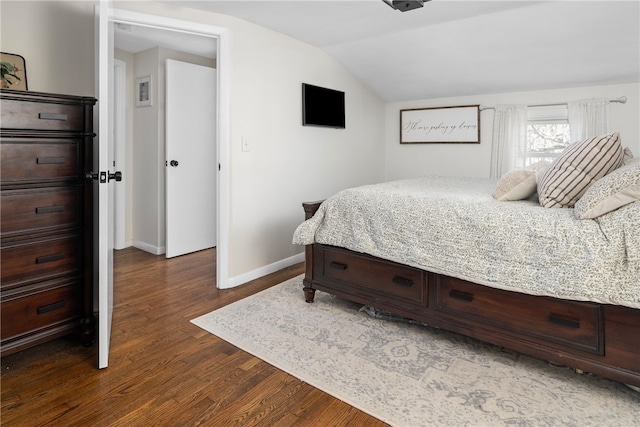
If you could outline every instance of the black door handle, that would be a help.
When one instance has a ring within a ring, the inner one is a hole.
[[[170,162],[170,166],[175,167],[177,167],[179,164],[180,163],[176,160],[171,160]]]
[[[117,171],[113,173],[109,171],[105,172],[106,171],[102,171],[98,173],[92,172],[88,172],[84,175],[87,181],[96,180],[102,183],[106,183],[114,180],[118,182],[122,181],[122,171]]]

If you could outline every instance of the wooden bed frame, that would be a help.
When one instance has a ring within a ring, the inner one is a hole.
[[[430,272],[341,248],[316,243],[305,247],[305,261],[304,294],[307,302],[313,302],[315,291],[320,290],[372,307],[511,349],[531,356],[628,384],[640,387],[640,310],[622,306],[556,299],[501,290]],[[303,203],[306,219],[311,218],[322,202]]]

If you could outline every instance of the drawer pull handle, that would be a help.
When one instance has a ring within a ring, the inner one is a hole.
[[[39,315],[59,309],[65,307],[65,301],[63,300],[55,303],[40,307],[37,308],[37,314]]]
[[[392,280],[393,283],[396,284],[403,286],[410,287],[413,285],[413,281],[410,279],[404,278],[400,276],[394,276]]]
[[[65,158],[63,157],[38,157],[37,160],[37,164],[64,164],[65,162]]]
[[[450,297],[470,302],[473,301],[474,297],[473,294],[455,290],[451,290],[449,294],[451,296]]]
[[[63,253],[58,253],[60,254],[55,254],[46,256],[38,257],[36,259],[36,264],[41,264],[45,263],[52,262],[64,259],[65,257]]]
[[[53,205],[55,206],[36,207],[36,211],[35,209],[36,214],[43,214],[50,213],[63,212],[64,210],[64,206],[58,205]]]
[[[342,263],[335,262],[331,262],[330,265],[333,268],[341,270],[345,270],[347,269],[347,265]]]
[[[566,326],[572,328],[578,329],[580,328],[580,324],[579,320],[570,319],[559,315],[553,314],[548,315],[548,320],[552,323],[554,323],[562,326]]]
[[[49,120],[67,121],[67,115],[65,114],[44,113],[39,113],[38,119]]]

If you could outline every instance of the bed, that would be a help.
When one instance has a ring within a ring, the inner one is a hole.
[[[325,291],[380,310],[496,344],[539,358],[635,386],[640,386],[640,201],[631,202],[593,219],[577,219],[573,209],[551,209],[540,206],[537,194],[523,200],[504,202],[495,199],[496,180],[446,177],[425,177],[346,189],[323,201],[304,203],[305,221],[295,230],[293,243],[305,245],[304,295],[307,302],[313,302],[315,290]]]

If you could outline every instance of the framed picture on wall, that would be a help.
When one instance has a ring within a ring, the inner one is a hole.
[[[1,52],[0,54],[1,70],[1,80],[0,84],[2,88],[21,90],[27,90],[27,81],[25,59],[20,55]]]
[[[480,143],[480,122],[479,105],[469,105],[467,106],[439,107],[433,108],[406,109],[400,111],[400,144],[445,143]]]
[[[136,79],[136,106],[141,107],[152,106],[152,95],[151,80],[151,76],[145,76]]]

